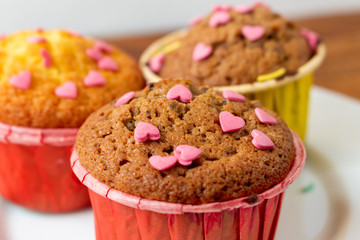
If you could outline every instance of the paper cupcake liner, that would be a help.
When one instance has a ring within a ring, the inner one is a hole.
[[[83,208],[89,206],[90,202],[87,190],[78,180],[73,173],[69,162],[71,151],[75,142],[76,136],[78,129],[43,129],[20,127],[0,123],[0,194],[9,201],[29,209],[38,211],[58,213],[71,211]]]
[[[304,165],[306,156],[305,150],[299,137],[293,132],[295,151],[296,156],[290,171],[283,181],[249,201],[249,196],[229,201],[197,205],[170,203],[145,199],[118,191],[96,180],[80,163],[78,156],[74,150],[71,157],[71,164],[74,172],[81,182],[88,187],[95,218],[96,240],[109,240],[132,239],[151,240],[155,239],[188,240],[210,239],[223,240],[240,239],[244,240],[251,239],[261,239],[266,240],[274,238],[285,189],[298,177]]]
[[[275,111],[283,118],[290,128],[297,132],[304,141],[306,131],[309,94],[313,80],[313,73],[322,63],[326,54],[326,46],[322,43],[318,45],[316,54],[306,63],[299,68],[296,74],[283,77],[281,80],[273,79],[261,82],[257,82],[249,84],[245,84],[225,86],[219,86],[214,88],[221,91],[226,90],[232,90],[240,93],[244,95],[250,100],[256,99],[261,101],[264,106]],[[143,53],[140,58],[140,67],[147,82],[157,82],[163,78],[151,71],[147,63],[151,57],[159,53],[165,53],[173,50],[179,45],[173,44],[187,33],[187,30],[180,30],[167,35],[151,44]]]

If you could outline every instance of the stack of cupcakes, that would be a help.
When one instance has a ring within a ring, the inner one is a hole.
[[[231,90],[241,93],[249,99],[259,99],[263,105],[277,112],[291,128],[304,139],[305,135],[308,106],[309,92],[313,79],[313,72],[321,63],[325,55],[325,47],[320,42],[317,34],[306,29],[302,29],[270,10],[268,6],[258,3],[251,6],[240,5],[232,7],[227,5],[215,6],[210,14],[205,17],[199,17],[192,21],[189,29],[177,31],[162,38],[152,44],[143,54],[140,60],[141,68],[148,82],[155,82],[165,77],[182,77],[192,79],[196,85],[208,85],[213,86],[220,90]]]
[[[75,140],[78,129],[87,117],[91,113],[106,103],[120,96],[127,91],[141,89],[144,85],[143,79],[135,61],[121,51],[103,42],[85,38],[73,32],[56,30],[48,31],[38,29],[31,31],[22,31],[3,37],[0,42],[0,193],[5,199],[30,209],[48,212],[63,212],[75,210],[90,205],[87,190],[73,177],[69,162],[70,152]]]

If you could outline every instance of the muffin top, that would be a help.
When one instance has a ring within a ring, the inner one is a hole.
[[[88,115],[100,107],[128,91],[141,89],[144,85],[143,79],[135,61],[130,57],[120,50],[103,42],[85,38],[74,32],[63,30],[53,30],[45,31],[41,29],[22,31],[0,38],[0,122],[13,125],[29,127],[50,128],[75,128],[80,126],[85,120]]]
[[[266,6],[258,4],[252,7],[240,6],[231,7],[227,6],[218,6],[206,17],[197,19],[184,37],[173,43],[169,49],[175,48],[161,57],[162,67],[149,66],[153,71],[158,73],[161,77],[179,77],[192,79],[196,85],[222,86],[249,83],[266,80],[267,76],[258,78],[259,76],[274,73],[268,79],[281,77],[287,75],[295,74],[298,68],[309,60],[316,50],[317,38],[316,34],[306,29],[300,29],[292,23],[272,11]],[[155,58],[149,62],[159,59],[159,55]]]
[[[117,101],[106,105],[91,115],[80,128],[75,147],[82,165],[98,180],[123,192],[149,199],[178,203],[197,204],[228,200],[260,193],[270,188],[283,180],[291,167],[294,156],[294,148],[291,133],[282,119],[272,111],[263,108],[259,102],[246,100],[239,94],[229,91],[219,92],[207,87],[197,88],[190,80],[169,79],[156,83],[152,83],[140,92],[126,94]]]

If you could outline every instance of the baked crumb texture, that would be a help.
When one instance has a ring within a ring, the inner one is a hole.
[[[81,164],[98,180],[121,191],[145,198],[177,203],[196,204],[224,201],[259,193],[270,188],[281,181],[287,174],[294,158],[294,149],[291,133],[281,118],[271,111],[264,109],[270,116],[276,119],[276,124],[262,124],[255,113],[255,108],[262,108],[259,102],[247,101],[239,102],[225,99],[221,93],[206,87],[197,88],[188,80],[168,79],[160,82],[149,84],[144,90],[137,92],[132,100],[128,97],[128,102],[116,107],[115,101],[103,107],[91,115],[80,129],[75,148],[79,156]],[[180,145],[190,145],[201,150],[202,154],[189,165],[185,166],[179,163],[167,169],[160,171],[154,168],[149,162],[150,156],[174,156],[174,150]],[[224,133],[220,125],[219,116],[222,111],[227,111],[243,119],[246,123],[239,131]],[[135,141],[134,131],[140,121],[149,123],[157,127],[160,132],[160,138],[156,140],[149,140],[142,142]],[[275,145],[271,150],[261,150],[253,146],[251,132],[256,129],[261,131],[267,135]],[[166,96],[170,89],[180,84],[190,90],[193,96],[189,103],[185,103],[178,100],[169,100]]]
[[[181,46],[173,51],[164,55],[161,60],[162,68],[157,64],[149,66],[162,77],[179,77],[192,79],[196,85],[222,86],[256,82],[258,76],[271,73],[284,68],[287,74],[295,74],[298,68],[309,60],[316,49],[311,49],[317,44],[311,40],[317,41],[316,34],[306,30],[302,30],[287,20],[261,5],[245,9],[238,7],[216,8],[207,16],[203,18],[198,18],[192,24],[187,35],[179,40]],[[314,37],[310,40],[305,31]],[[203,44],[201,49],[199,52],[199,44]],[[159,61],[159,56],[155,60]]]
[[[143,79],[135,61],[130,57],[120,50],[106,43],[86,38],[72,31],[60,30],[53,30],[47,31],[40,29],[24,31],[1,37],[0,42],[0,122],[20,126],[47,128],[66,128],[79,127],[85,120],[88,115],[100,107],[128,91],[141,89],[144,85]]]

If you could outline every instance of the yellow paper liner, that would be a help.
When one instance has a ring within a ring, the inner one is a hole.
[[[309,93],[313,80],[313,73],[322,63],[326,54],[326,46],[322,43],[318,45],[316,54],[306,63],[299,68],[296,74],[284,76],[281,80],[272,79],[260,82],[256,82],[248,84],[244,84],[227,86],[219,86],[214,88],[221,91],[226,90],[230,90],[238,92],[244,95],[250,100],[257,99],[261,101],[264,106],[277,112],[283,118],[290,128],[297,132],[302,139],[305,139],[309,97]],[[168,53],[169,48],[164,47],[167,45],[175,46],[179,39],[187,34],[187,30],[180,30],[167,35],[151,44],[143,53],[140,58],[140,67],[148,83],[160,81],[161,77],[153,72],[147,65],[147,63],[153,54],[161,52],[166,48]],[[169,49],[174,51],[174,48]]]

